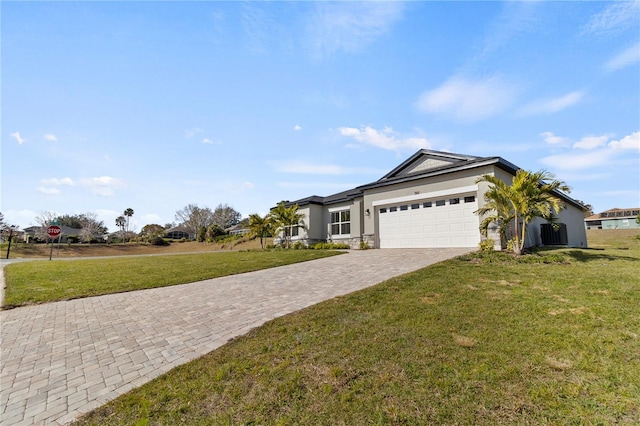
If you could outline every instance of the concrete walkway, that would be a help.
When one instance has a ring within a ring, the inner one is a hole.
[[[244,274],[208,280],[190,284],[24,307],[0,312],[1,327],[0,334],[0,425],[64,424],[122,394],[178,366],[224,345],[228,340],[270,320],[328,299],[368,287],[390,278],[469,251],[469,249],[398,249],[355,251],[344,255]]]

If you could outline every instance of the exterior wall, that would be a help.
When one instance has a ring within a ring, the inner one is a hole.
[[[376,242],[370,247],[379,247],[379,233],[378,224],[375,219],[378,215],[378,207],[373,205],[385,200],[405,197],[417,199],[429,198],[432,193],[448,193],[452,195],[460,192],[461,188],[474,188],[470,192],[474,194],[480,206],[483,202],[482,196],[483,192],[476,183],[477,178],[482,174],[493,172],[494,166],[472,169],[449,174],[421,179],[378,188],[367,189],[364,195],[363,206],[364,216],[363,231],[364,239]],[[365,215],[368,208],[370,215]]]

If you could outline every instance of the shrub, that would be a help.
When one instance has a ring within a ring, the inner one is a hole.
[[[67,242],[71,244],[72,243],[77,243],[80,241],[80,237],[77,235],[68,235],[67,238]]]
[[[296,241],[292,246],[293,249],[296,250],[306,249],[306,246],[300,241]]]
[[[484,239],[486,240],[481,241],[478,246],[480,251],[483,252],[489,252],[494,251],[494,247],[495,243],[493,240],[489,239]]]
[[[359,246],[360,250],[366,250],[370,249],[368,242],[362,241]]]
[[[151,238],[149,242],[151,245],[158,246],[166,246],[170,244],[170,243],[161,237],[159,236],[155,236]]]

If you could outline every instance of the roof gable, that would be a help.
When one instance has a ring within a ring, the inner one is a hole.
[[[381,178],[378,182],[384,181],[390,179],[417,174],[422,174],[428,172],[459,165],[472,161],[480,159],[479,157],[436,151],[426,150],[424,149],[419,151],[411,157],[402,163],[386,175]]]

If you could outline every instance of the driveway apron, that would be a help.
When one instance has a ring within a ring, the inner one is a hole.
[[[205,354],[225,344],[229,339],[241,335],[270,320],[331,298],[368,287],[388,279],[470,251],[470,249],[389,249],[381,250],[352,251],[347,254],[313,261],[182,285],[23,307],[0,312],[0,425],[65,424],[130,390],[143,384],[175,367]]]

